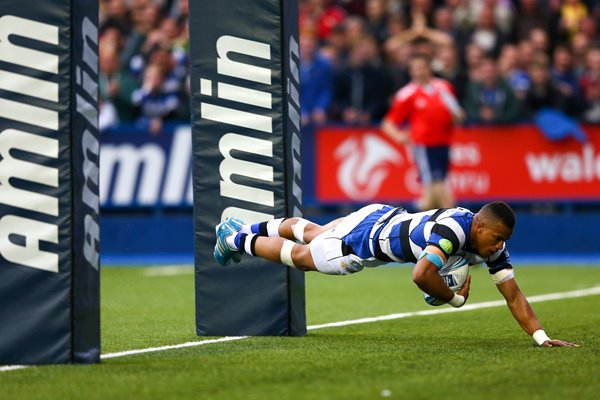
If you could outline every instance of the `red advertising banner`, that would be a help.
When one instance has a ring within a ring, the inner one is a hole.
[[[519,201],[553,200],[600,200],[600,126],[584,126],[589,141],[583,144],[572,138],[556,142],[548,140],[534,125],[510,125],[510,126],[463,128],[456,130],[451,150],[451,167],[449,182],[458,201],[485,201],[496,199]],[[376,128],[369,127],[355,128],[344,127],[320,129],[316,135],[316,199],[321,202],[412,202],[419,194],[421,189],[410,151],[407,147],[393,143]]]

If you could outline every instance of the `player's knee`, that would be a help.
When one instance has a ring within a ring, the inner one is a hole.
[[[305,243],[309,243],[317,236],[322,232],[321,226],[317,225],[318,224],[308,223],[304,228],[303,234],[303,238]]]
[[[307,245],[296,244],[292,250],[292,259],[296,268],[300,270],[307,271],[314,271],[315,269],[313,260],[310,251],[310,247]]]

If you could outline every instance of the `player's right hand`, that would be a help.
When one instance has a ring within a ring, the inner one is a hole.
[[[549,340],[545,341],[542,345],[544,347],[579,347],[579,345],[577,344],[561,340],[556,339],[554,340]]]

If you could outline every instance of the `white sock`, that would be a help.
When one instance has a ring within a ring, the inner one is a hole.
[[[225,240],[226,243],[231,250],[237,251],[240,250],[236,247],[235,242],[234,240],[236,235],[234,234],[233,234],[226,237]]]

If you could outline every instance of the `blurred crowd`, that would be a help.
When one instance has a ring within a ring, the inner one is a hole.
[[[550,107],[586,122],[600,123],[600,1],[568,0],[299,0],[301,103],[303,124],[343,123],[348,124],[377,124],[388,109],[394,93],[409,81],[408,64],[412,54],[423,53],[431,57],[434,72],[452,84],[469,122],[478,123],[516,122],[530,118],[540,109]],[[101,127],[105,128],[122,123],[134,123],[156,134],[165,122],[171,120],[189,120],[189,69],[188,0],[100,0],[100,69]]]
[[[188,24],[188,0],[100,0],[99,23],[100,27],[99,56],[100,71],[99,82],[100,112],[100,126],[101,130],[123,123],[133,123],[153,134],[159,134],[166,120],[190,120],[189,99],[189,47]]]

